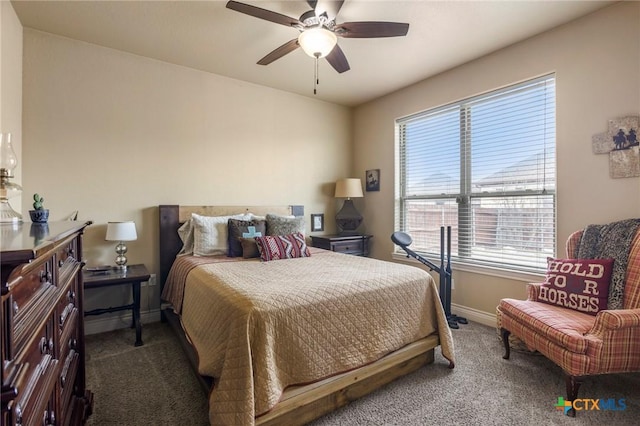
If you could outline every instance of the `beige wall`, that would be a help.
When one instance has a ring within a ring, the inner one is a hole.
[[[23,28],[10,2],[2,1],[0,5],[0,133],[12,133],[12,143],[18,159],[18,165],[14,172],[14,183],[22,184],[22,168],[23,170],[21,145],[22,139],[22,63],[23,41]],[[21,196],[10,200],[10,204],[16,211],[20,212]]]
[[[390,259],[393,246],[389,238],[394,226],[394,120],[399,117],[438,106],[551,72],[555,72],[557,80],[557,252],[564,256],[564,242],[571,232],[586,225],[640,216],[640,178],[613,179],[609,177],[608,156],[592,154],[591,136],[607,130],[607,120],[640,111],[640,2],[623,2],[615,5],[424,81],[357,108],[354,114],[354,150],[355,174],[363,176],[366,169],[381,168],[381,191],[367,193],[361,202],[368,232],[375,235],[373,254],[377,258]],[[454,272],[455,286],[452,303],[483,313],[493,314],[500,299],[504,297],[526,297],[524,281],[458,271]]]
[[[334,226],[331,184],[349,173],[351,166],[351,109],[308,98],[25,28],[23,101],[24,107],[24,194],[42,193],[53,220],[60,219],[77,209],[80,218],[94,220],[85,237],[85,255],[90,265],[112,264],[115,256],[113,243],[104,241],[106,221],[135,220],[139,239],[129,244],[129,263],[145,263],[152,272],[158,273],[158,214],[156,206],[160,204],[277,205],[304,204],[307,222],[311,213],[325,213],[329,230]],[[110,290],[102,294],[98,291],[86,292],[87,309],[128,298],[127,288]],[[149,307],[156,307],[159,296],[151,294]],[[23,202],[23,212],[27,213],[30,204]]]

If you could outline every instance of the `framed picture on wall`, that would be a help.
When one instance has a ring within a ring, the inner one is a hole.
[[[372,169],[366,171],[365,179],[366,185],[366,192],[373,191],[380,191],[380,169]]]
[[[324,231],[324,214],[311,214],[311,231],[313,232],[320,231]]]

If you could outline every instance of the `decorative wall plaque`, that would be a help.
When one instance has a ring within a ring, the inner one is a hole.
[[[592,146],[594,154],[609,154],[610,174],[611,178],[619,178],[636,177],[640,176],[640,151],[639,147],[640,143],[637,138],[638,129],[640,128],[640,116],[626,116],[613,119],[608,121],[608,128],[607,132],[596,134],[592,136]]]

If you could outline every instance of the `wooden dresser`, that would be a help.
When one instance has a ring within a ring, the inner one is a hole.
[[[85,365],[82,266],[82,232],[92,222],[76,222],[66,221],[43,224],[0,224],[1,299],[0,312],[1,325],[0,358],[2,368],[1,383],[1,425],[82,425],[92,411],[93,394],[85,388]]]

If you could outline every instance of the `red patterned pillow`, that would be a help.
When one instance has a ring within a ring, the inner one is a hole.
[[[539,301],[572,309],[594,315],[601,310],[607,309],[607,305],[609,290],[609,285],[612,273],[614,259],[555,259],[549,257],[545,283],[541,286],[538,298]]]
[[[306,257],[310,257],[310,252],[306,244],[303,233],[295,233],[286,235],[273,236],[255,237],[255,241],[258,247],[261,259],[265,261],[294,258]]]

